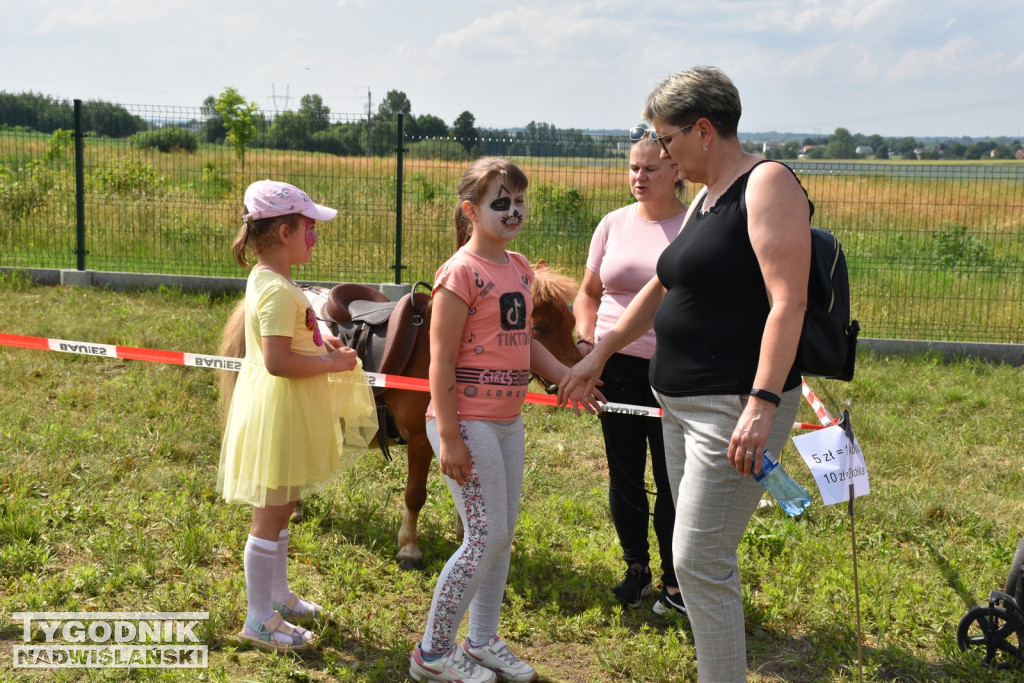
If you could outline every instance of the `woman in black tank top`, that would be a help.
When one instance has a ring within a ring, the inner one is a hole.
[[[694,632],[700,681],[745,681],[746,663],[741,587],[736,557],[738,544],[763,492],[749,474],[759,471],[764,448],[778,455],[787,440],[800,396],[800,377],[794,365],[805,310],[810,257],[809,200],[793,173],[781,163],[764,163],[744,151],[736,134],[742,107],[737,89],[726,75],[714,67],[696,67],[670,76],[648,95],[642,111],[666,157],[676,163],[681,179],[705,185],[690,207],[679,237],[661,254],[656,275],[636,297],[615,326],[565,380],[558,395],[567,396],[579,386],[593,387],[607,358],[654,325],[657,348],[651,363],[650,382],[662,407],[666,460],[676,505],[673,561]]]

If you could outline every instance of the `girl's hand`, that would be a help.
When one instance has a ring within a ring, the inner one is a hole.
[[[456,481],[461,486],[465,484],[472,468],[472,459],[467,446],[461,438],[441,441],[440,465],[442,473]]]
[[[328,363],[331,367],[330,372],[343,372],[352,370],[356,367],[358,359],[356,351],[344,346],[335,349],[326,357]]]
[[[323,338],[324,343],[327,349],[331,351],[341,348],[343,348],[343,344],[340,338],[330,335],[324,335]]]

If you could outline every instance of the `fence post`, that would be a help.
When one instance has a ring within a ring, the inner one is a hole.
[[[76,228],[76,242],[77,270],[84,271],[86,266],[85,229],[84,194],[84,153],[82,117],[82,103],[81,99],[75,99],[73,112],[75,153],[75,184]]]
[[[396,221],[395,244],[395,263],[391,266],[395,271],[395,284],[401,284],[402,271],[405,267],[402,263],[402,245],[403,233],[402,228],[403,216],[402,212],[403,202],[403,177],[404,155],[404,132],[404,113],[397,113],[397,119],[396,176]]]

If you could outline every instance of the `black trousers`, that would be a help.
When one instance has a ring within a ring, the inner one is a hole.
[[[661,420],[657,418],[610,413],[600,415],[609,471],[609,508],[626,564],[638,563],[645,566],[650,564],[648,529],[651,516],[645,481],[648,445],[650,449],[656,492],[654,504],[653,525],[659,548],[662,582],[665,586],[678,587],[672,560],[672,542],[675,511],[666,469]],[[615,353],[605,365],[600,390],[610,402],[659,407],[649,385],[649,359]]]

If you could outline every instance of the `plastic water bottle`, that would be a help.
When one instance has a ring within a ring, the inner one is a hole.
[[[801,514],[811,503],[810,495],[804,487],[789,476],[781,464],[766,448],[763,452],[760,473],[752,473],[753,478],[764,488],[770,492],[777,502],[788,515],[795,517]]]

